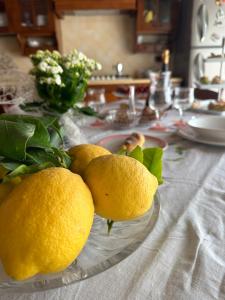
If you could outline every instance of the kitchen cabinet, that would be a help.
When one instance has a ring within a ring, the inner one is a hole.
[[[14,0],[8,1],[4,0],[0,0],[0,17],[4,10],[6,15],[7,21],[7,26],[4,30],[0,28],[0,32],[5,33],[10,32],[15,33],[23,54],[26,55],[36,52],[39,49],[47,49],[51,50],[58,49],[58,34],[55,29],[57,21],[54,14],[54,9],[52,0]]]
[[[49,33],[49,34],[54,32],[54,25],[52,1],[48,0],[13,0],[14,4],[13,20],[15,31],[21,33],[34,33],[43,34]]]
[[[171,46],[173,37],[175,33],[177,26],[179,18],[180,4],[181,0],[137,0],[137,14],[136,37],[135,51],[160,53],[164,49]]]
[[[2,0],[0,0],[0,32],[1,34],[5,34],[13,32],[12,19],[12,17],[10,13],[11,7],[10,1]]]
[[[158,0],[137,0],[137,12],[138,10],[137,19],[137,33],[147,34],[151,33],[152,34],[168,34],[172,33],[175,28],[177,23],[177,19],[179,12],[179,6],[180,0],[166,0],[162,1]]]
[[[95,9],[93,10],[102,9],[109,9],[130,10],[136,10],[136,0],[55,0],[54,2],[55,6],[55,10],[58,16],[60,16],[67,11],[76,10],[86,10],[84,9],[90,10]]]

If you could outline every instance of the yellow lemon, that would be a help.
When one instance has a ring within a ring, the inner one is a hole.
[[[72,162],[70,168],[72,172],[77,173],[83,176],[84,172],[84,171],[91,160],[97,157],[109,154],[111,154],[111,152],[104,148],[100,146],[92,144],[83,144],[72,147],[68,152],[72,159]]]
[[[8,172],[8,170],[4,167],[1,165],[0,166],[0,179],[3,179],[4,177]]]
[[[15,186],[15,185],[9,182],[5,183],[1,183],[0,186],[0,205],[1,203],[5,198],[12,190]]]
[[[86,170],[84,178],[91,191],[93,197],[96,213],[105,218],[116,221],[123,220],[129,220],[141,216],[152,206],[153,198],[158,186],[157,178],[149,172],[145,166],[138,161],[130,157],[114,154],[116,155],[110,155],[98,157],[91,161]]]
[[[39,273],[44,274],[61,271],[71,264],[81,251],[89,235],[93,220],[94,213],[93,200],[90,191],[79,175],[74,174],[68,170],[63,168],[49,168],[28,176],[18,185],[13,190],[5,199],[0,206],[0,256],[5,270],[8,275],[17,280],[23,280],[33,276]]]

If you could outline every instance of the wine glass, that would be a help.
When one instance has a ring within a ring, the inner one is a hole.
[[[189,109],[192,105],[194,101],[194,88],[186,87],[178,87],[174,89],[174,96],[173,103],[173,107],[178,110],[180,118],[179,119],[176,123],[177,127],[182,126],[186,124],[183,118],[184,112],[185,110]]]
[[[149,129],[166,130],[166,127],[161,124],[161,116],[164,111],[169,108],[172,103],[171,90],[171,88],[169,87],[156,87],[151,92],[149,100],[149,105],[151,109],[155,111],[156,121],[157,119],[156,123]]]

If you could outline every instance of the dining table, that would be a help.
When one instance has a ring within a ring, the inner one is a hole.
[[[166,142],[167,146],[163,152],[163,183],[158,187],[159,214],[153,229],[137,249],[120,262],[92,277],[57,288],[49,290],[30,292],[13,292],[0,290],[0,300],[117,300],[143,300],[147,299],[158,300],[162,299],[169,300],[198,300],[225,299],[225,145],[215,145],[211,143],[203,143],[186,138],[180,134],[178,128],[174,125],[179,113],[174,110],[168,110],[162,121],[168,128],[164,131],[151,130],[150,126],[140,126],[124,130],[116,130],[109,127],[105,127],[103,123],[93,117],[82,116],[74,121],[74,126],[68,126],[68,120],[64,118],[64,126],[67,126],[68,145],[83,143],[97,143],[106,137],[111,137],[134,132],[140,132],[148,136],[156,137]],[[185,120],[205,115],[203,113],[185,112]]]

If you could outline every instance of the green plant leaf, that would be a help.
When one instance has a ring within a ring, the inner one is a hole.
[[[52,123],[50,130],[49,128],[50,136],[50,142],[51,146],[55,147],[59,147],[63,145],[64,141],[63,140],[63,128],[61,127],[56,123],[54,123],[53,125]]]
[[[34,134],[31,139],[29,139],[27,146],[28,147],[39,147],[43,148],[50,147],[50,137],[48,131],[46,127],[47,127],[44,123],[44,119],[40,117],[40,118],[28,115],[15,115],[3,114],[1,115],[0,116],[0,120],[6,120],[18,123],[19,124],[31,124],[35,125],[35,130]]]
[[[136,146],[135,149],[132,150],[128,155],[128,156],[133,158],[137,160],[142,163],[143,163],[143,152],[141,147],[140,146]]]
[[[163,183],[162,172],[162,162],[163,150],[160,148],[145,148],[143,151],[143,163],[147,168],[157,179],[159,184],[161,184]]]
[[[9,171],[11,171],[15,169],[22,164],[18,163],[19,162],[6,162],[2,161],[1,163],[0,161],[0,165]]]
[[[32,124],[20,123],[7,120],[0,119],[0,155],[6,158],[14,160],[24,160],[26,157],[26,147],[29,140],[33,137],[35,130],[35,125]]]
[[[50,137],[48,131],[44,125],[42,121],[42,120],[37,117],[26,115],[13,115],[4,114],[0,115],[0,120],[5,120],[15,122],[18,124],[31,124],[35,125],[35,131],[32,137],[28,140],[27,145],[27,147],[39,147],[43,148],[50,147]]]
[[[55,155],[53,150],[51,149],[47,149],[29,148],[27,152],[27,158],[26,162],[30,164],[41,164],[46,162],[50,162],[55,166],[60,166],[60,163],[58,157]]]
[[[10,180],[11,178],[23,175],[28,174],[34,173],[47,168],[54,167],[54,165],[50,162],[46,162],[41,164],[36,165],[32,165],[28,166],[24,164],[19,165],[17,168],[5,176],[3,182],[6,182]]]
[[[121,155],[127,155],[127,150],[120,148],[122,149],[119,149],[116,153],[116,154]]]
[[[96,112],[90,107],[76,107],[76,110],[79,112],[89,116],[98,116],[97,112]]]
[[[54,152],[55,156],[57,156],[59,162],[61,166],[65,168],[69,168],[71,163],[71,159],[69,155],[63,150],[56,148],[52,148]]]

